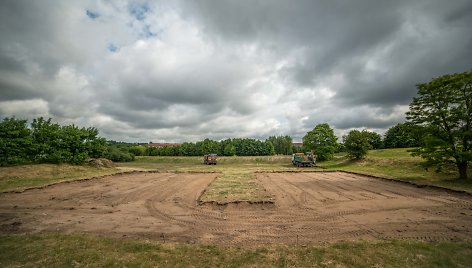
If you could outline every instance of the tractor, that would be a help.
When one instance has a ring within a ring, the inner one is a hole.
[[[316,156],[314,156],[313,152],[308,152],[306,153],[296,153],[292,155],[292,164],[298,167],[311,167],[315,165],[316,161]]]
[[[206,154],[208,155],[204,155],[204,159],[203,163],[207,165],[216,165],[217,163],[217,154]]]

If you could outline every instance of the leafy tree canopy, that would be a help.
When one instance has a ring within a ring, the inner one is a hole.
[[[461,179],[467,179],[467,169],[468,165],[472,159],[471,145],[472,141],[472,71],[445,75],[434,79],[427,83],[417,84],[418,92],[418,96],[414,98],[410,105],[410,109],[407,114],[407,118],[412,124],[423,126],[428,128],[428,133],[425,138],[422,146],[413,151],[413,155],[417,155],[422,157],[426,160],[425,165],[441,167],[443,165],[449,163],[454,163],[458,168]]]
[[[421,145],[425,130],[425,128],[421,126],[415,125],[411,123],[407,122],[408,123],[400,123],[388,129],[385,135],[384,139],[383,144],[385,148],[402,148],[417,147]]]
[[[267,139],[267,140],[273,144],[275,151],[276,154],[289,155],[293,153],[292,142],[292,138],[289,136],[272,136]]]
[[[366,156],[368,151],[373,148],[370,142],[372,136],[371,132],[365,131],[351,130],[348,134],[343,137],[345,150],[346,150],[348,157],[358,159],[360,159]]]
[[[308,132],[303,138],[303,144],[304,148],[310,150],[314,150],[317,157],[320,161],[328,160],[332,159],[337,148],[338,147],[337,138],[334,133],[334,130],[326,123],[316,125],[314,129]]]
[[[368,142],[371,146],[371,149],[378,149],[383,148],[383,145],[382,136],[379,134],[378,133],[365,130],[362,131],[362,132],[365,137],[366,137]]]
[[[102,157],[106,148],[106,141],[98,136],[98,130],[94,128],[80,128],[74,125],[62,126],[40,117],[41,118],[34,119],[29,129],[26,120],[20,120],[13,118],[5,118],[0,124],[0,165],[5,165],[32,162],[65,163],[83,163],[87,157]]]

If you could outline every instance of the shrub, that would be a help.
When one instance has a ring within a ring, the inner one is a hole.
[[[347,135],[343,137],[345,150],[346,150],[348,157],[352,158],[359,159],[363,158],[372,147],[369,141],[369,133],[366,131],[361,132],[357,130],[351,130]]]

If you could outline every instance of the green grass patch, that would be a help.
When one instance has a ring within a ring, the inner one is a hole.
[[[321,246],[302,246],[298,245],[282,246],[273,246],[253,248],[226,247],[203,245],[164,244],[152,241],[107,238],[85,235],[72,235],[48,234],[46,235],[8,235],[0,236],[0,267],[7,267],[113,267],[468,267],[472,261],[472,242],[439,242],[433,243],[417,241],[376,241],[342,242]]]
[[[0,167],[0,192],[13,191],[19,191],[30,188],[43,186],[58,182],[81,179],[86,178],[116,173],[120,171],[119,169],[111,168],[97,167],[82,165],[78,165],[62,164],[58,165],[52,164],[37,164],[33,165],[26,165],[6,167]]]
[[[440,186],[458,190],[463,190],[472,191],[472,179],[466,181],[457,179],[459,175],[457,171],[453,166],[444,169],[438,173],[435,168],[426,169],[420,165],[423,160],[419,157],[412,157],[408,151],[409,149],[401,148],[403,149],[393,149],[371,150],[365,159],[359,160],[350,160],[343,154],[337,154],[333,160],[322,162],[319,165],[325,168],[349,171],[378,176],[386,178],[402,180],[423,184]],[[469,176],[472,176],[472,168],[469,168]]]
[[[216,180],[206,189],[204,194],[201,197],[199,201],[204,203],[207,202],[211,202],[219,204],[225,204],[233,202],[242,202],[265,203],[274,201],[272,196],[260,185],[256,181],[254,172],[248,171],[245,172],[241,171],[225,171],[224,173],[220,174]]]

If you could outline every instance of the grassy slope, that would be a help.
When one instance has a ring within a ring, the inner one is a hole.
[[[320,166],[330,169],[336,169],[356,172],[388,178],[415,182],[421,184],[427,184],[441,186],[461,190],[466,190],[472,192],[472,179],[467,181],[456,180],[458,174],[456,170],[452,167],[441,172],[436,172],[434,167],[427,170],[420,166],[422,159],[418,157],[411,157],[407,149],[385,149],[383,150],[374,150],[370,151],[365,159],[356,161],[347,159],[343,154],[336,155],[334,160],[320,163]],[[472,176],[472,169],[469,167],[469,176]]]
[[[21,266],[40,267],[74,267],[78,266],[111,267],[223,267],[375,267],[466,267],[472,263],[472,243],[452,243],[448,242],[430,243],[415,241],[343,242],[322,246],[309,246],[283,245],[260,248],[219,247],[208,245],[186,245],[164,244],[150,241],[117,239],[89,236],[49,234],[50,235],[18,235],[0,236],[0,267],[17,267]]]
[[[29,165],[6,167],[0,167],[0,192],[11,191],[20,191],[28,188],[42,186],[63,181],[74,180],[115,173],[120,171],[118,169],[112,168],[102,168],[87,166],[81,166],[65,164],[60,165],[46,164],[38,164],[36,165]]]

